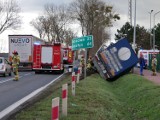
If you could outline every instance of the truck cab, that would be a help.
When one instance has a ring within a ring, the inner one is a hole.
[[[71,46],[67,47],[64,47],[63,50],[63,63],[66,64],[73,64],[73,60],[74,52],[72,50]]]

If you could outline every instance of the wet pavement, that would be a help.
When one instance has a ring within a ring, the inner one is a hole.
[[[152,76],[152,71],[145,69],[144,68],[143,75],[145,76],[142,76],[149,80],[155,83],[160,85],[160,73],[156,73],[158,74],[156,76]],[[140,68],[135,67],[134,69],[134,73],[137,74],[141,75],[140,74],[140,71],[139,73],[140,69]]]

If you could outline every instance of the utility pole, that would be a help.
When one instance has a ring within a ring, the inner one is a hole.
[[[155,17],[159,12],[160,14],[160,11],[159,11],[155,13],[154,15],[154,19],[153,23],[154,21],[153,26],[154,24],[153,29],[153,33],[154,31],[153,36],[153,50],[155,50]]]
[[[136,52],[135,49],[136,36],[136,0],[135,1],[135,9],[134,13],[135,11],[134,18],[134,27],[133,40],[133,48],[134,52]],[[133,66],[132,73],[134,73],[134,68]]]
[[[152,29],[151,24],[151,15],[153,11],[152,9],[149,13],[150,15],[150,50],[152,47],[152,30],[151,27]]]
[[[128,0],[128,13],[130,25],[132,26],[132,0]]]
[[[135,52],[135,48],[136,38],[136,0],[135,1],[135,8],[134,21],[134,29],[133,42],[133,48]]]

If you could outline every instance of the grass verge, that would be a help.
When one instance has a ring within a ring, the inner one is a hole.
[[[160,87],[143,78],[143,77],[132,74],[129,74],[121,77],[117,80],[113,82],[108,82],[102,79],[98,74],[95,74],[90,76],[83,80],[81,80],[79,84],[76,84],[76,96],[71,96],[71,85],[69,85],[68,111],[68,115],[69,116],[65,117],[61,115],[61,107],[60,110],[60,120],[160,120]],[[54,85],[49,89],[50,93],[43,99],[42,99],[31,106],[23,110],[15,116],[12,120],[51,120],[51,102],[53,98],[57,97],[61,97],[61,88],[62,84],[66,83],[70,84],[71,80],[70,76],[64,79],[56,84],[56,86]]]

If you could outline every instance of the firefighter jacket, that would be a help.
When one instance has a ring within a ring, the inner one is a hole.
[[[18,66],[20,62],[20,57],[17,55],[13,55],[12,60],[12,66]]]
[[[92,66],[92,59],[90,58],[88,58],[87,64],[87,68],[91,68]]]
[[[81,58],[80,62],[80,66],[84,67],[84,63],[85,65],[84,61],[85,62],[84,59],[85,58]]]
[[[152,59],[152,65],[151,63],[152,69],[156,69],[157,63],[157,59],[155,58]]]

